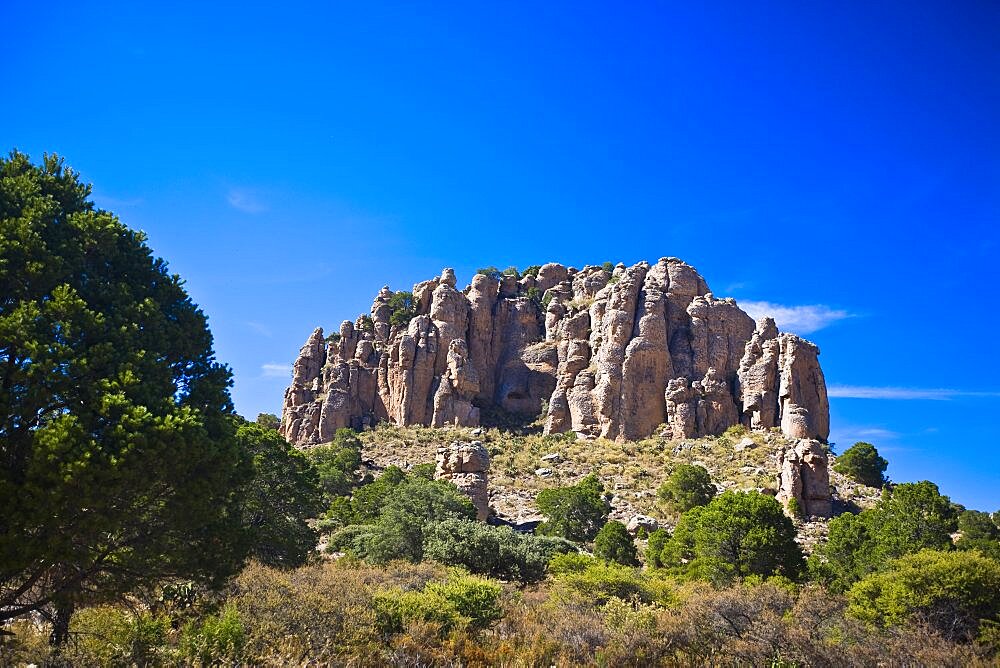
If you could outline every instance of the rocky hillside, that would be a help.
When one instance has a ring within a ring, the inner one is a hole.
[[[414,285],[412,297],[381,289],[369,314],[341,324],[339,332],[328,337],[317,328],[300,351],[284,401],[281,431],[290,442],[300,446],[328,441],[339,427],[366,428],[383,421],[403,425],[474,427],[498,415],[544,416],[544,433],[574,432],[582,438],[640,440],[662,429],[669,438],[681,439],[720,434],[735,424],[756,430],[778,428],[786,438],[826,440],[829,430],[828,402],[816,346],[794,335],[779,332],[770,318],[756,323],[731,299],[717,299],[694,268],[675,258],[662,258],[655,264],[587,266],[580,270],[551,262],[523,273],[479,272],[463,291],[457,290],[454,271],[446,268],[440,277]]]
[[[860,485],[831,470],[833,457],[816,441],[787,439],[776,429],[751,431],[736,425],[717,437],[674,439],[664,432],[636,441],[578,438],[571,432],[564,434],[516,433],[504,429],[403,427],[382,423],[360,435],[367,469],[375,474],[391,464],[407,471],[418,465],[438,461],[439,476],[450,480],[471,495],[482,517],[528,530],[542,519],[534,503],[539,491],[546,488],[577,483],[587,474],[596,474],[611,495],[611,518],[625,523],[633,531],[638,528],[672,527],[678,517],[656,496],[656,491],[678,464],[697,464],[707,469],[718,490],[755,490],[774,495],[787,506],[793,497],[803,513],[795,516],[801,542],[807,550],[826,532],[826,517],[853,506],[867,507],[879,499],[879,490]],[[465,459],[473,464],[468,473],[449,473],[467,468],[451,462],[470,446],[483,448],[484,456]],[[526,431],[539,431],[540,421]]]

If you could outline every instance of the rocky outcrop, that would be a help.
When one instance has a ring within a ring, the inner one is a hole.
[[[469,443],[453,442],[450,446],[439,448],[436,457],[435,479],[447,480],[456,485],[460,491],[469,496],[477,512],[477,518],[482,522],[488,518],[490,511],[489,505],[488,484],[489,454],[480,441],[473,441]]]
[[[826,451],[822,444],[816,440],[803,439],[783,454],[779,476],[777,499],[785,506],[787,513],[792,514],[791,501],[795,500],[800,511],[805,515],[827,517],[832,514],[832,501],[830,487],[829,463]]]
[[[545,430],[550,433],[573,431],[584,437],[638,439],[659,430],[675,439],[717,434],[738,423],[754,429],[780,428],[788,437],[826,440],[829,430],[828,402],[816,346],[794,335],[779,333],[772,319],[755,322],[731,299],[715,298],[704,279],[690,266],[675,258],[663,258],[654,264],[588,266],[579,270],[551,262],[524,276],[478,274],[464,291],[457,290],[454,270],[445,269],[439,277],[413,286],[414,314],[407,323],[392,315],[392,290],[382,287],[368,316],[343,323],[337,333],[325,338],[321,329],[314,331],[296,359],[292,384],[285,393],[281,430],[287,439],[297,445],[325,442],[340,427],[363,428],[385,419],[401,425],[475,426],[483,415],[501,412],[536,417],[546,405]]]
[[[818,361],[819,350],[817,346],[793,334],[779,334],[773,319],[765,317],[760,320],[745,349],[737,375],[737,392],[742,398],[742,423],[752,428],[763,428],[780,426],[783,433],[790,438],[814,438],[826,441],[829,434],[829,406],[824,377]]]

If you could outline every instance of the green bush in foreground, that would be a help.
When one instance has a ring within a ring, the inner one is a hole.
[[[805,566],[801,549],[795,541],[796,531],[790,519],[784,514],[781,504],[772,497],[756,492],[735,492],[729,491],[713,499],[708,505],[691,509],[682,516],[671,539],[665,544],[659,559],[665,565],[687,570],[689,574],[718,583],[728,582],[736,578],[779,575],[794,579],[798,577]]]
[[[861,619],[885,626],[896,626],[917,618],[931,626],[944,636],[952,640],[968,641],[976,636],[981,620],[997,621],[1000,614],[1000,563],[975,552],[947,552],[924,550],[918,553],[905,556],[891,563],[885,571],[867,576],[853,586],[848,593],[849,613]]]
[[[815,577],[838,592],[846,591],[852,584],[869,574],[881,570],[892,560],[924,549],[947,550],[952,548],[951,534],[957,527],[956,511],[949,498],[940,494],[937,486],[929,481],[905,483],[883,491],[882,499],[874,506],[857,515],[845,514],[830,521],[828,541],[810,557],[810,570]]]
[[[500,585],[478,577],[453,573],[445,582],[429,582],[419,591],[400,589],[396,588],[377,592],[373,599],[376,623],[384,633],[393,633],[402,631],[407,623],[414,621],[434,622],[440,625],[442,632],[457,628],[483,628],[501,617],[500,597],[503,591]]]

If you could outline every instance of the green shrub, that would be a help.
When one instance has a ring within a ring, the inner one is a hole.
[[[969,641],[977,635],[981,620],[995,620],[1000,613],[1000,563],[974,552],[947,552],[924,550],[891,562],[885,571],[870,575],[853,585],[848,593],[849,613],[863,620],[886,626],[900,625],[916,617],[929,624],[944,636],[952,640]]]
[[[396,559],[403,559],[414,562],[421,560],[423,556],[424,528],[429,524],[449,519],[475,519],[476,512],[469,499],[449,482],[438,480],[429,480],[419,477],[410,477],[395,488],[379,514],[374,531],[366,545],[366,558],[377,563],[383,563]]]
[[[548,567],[550,574],[557,575],[582,572],[592,565],[598,563],[597,559],[590,555],[578,552],[565,552],[567,553],[557,554],[552,557],[549,562]]]
[[[290,446],[278,432],[255,423],[242,423],[236,430],[236,439],[242,449],[253,458],[253,479],[243,494],[242,511],[244,522],[251,540],[251,555],[260,561],[275,566],[287,567],[302,565],[316,546],[318,535],[308,522],[323,510],[324,502],[317,471],[300,451]]]
[[[665,545],[659,557],[663,564],[678,567],[688,560],[686,568],[693,575],[718,583],[754,575],[764,576],[783,575],[795,579],[804,567],[802,552],[795,540],[796,532],[791,520],[785,515],[782,506],[773,497],[757,492],[735,492],[729,491],[713,499],[708,505],[693,508],[682,516],[671,538]]]
[[[71,633],[75,641],[63,649],[63,658],[71,664],[110,665],[143,665],[161,663],[166,656],[168,637],[171,627],[170,619],[165,615],[145,611],[137,613],[118,607],[106,605],[81,609],[73,617],[71,623]]]
[[[558,552],[576,551],[572,544],[560,538],[519,534],[509,527],[493,527],[477,521],[453,519],[429,525],[424,531],[424,557],[449,565],[462,566],[473,572],[503,579],[529,582],[543,579],[548,560]]]
[[[433,463],[424,463],[422,464],[414,465],[410,470],[408,475],[412,477],[419,477],[428,480],[433,480],[437,466]]]
[[[670,539],[670,534],[664,529],[661,528],[654,531],[649,537],[645,554],[646,565],[651,568],[658,568],[664,565],[661,559],[661,555],[666,545]]]
[[[600,530],[595,538],[594,545],[594,555],[599,558],[625,565],[639,565],[635,543],[622,522],[612,520],[606,523]]]
[[[834,470],[862,484],[874,487],[882,487],[885,482],[884,473],[889,463],[878,454],[877,450],[872,444],[864,442],[857,442],[838,457],[834,466]]]
[[[218,614],[209,616],[200,622],[192,622],[182,629],[180,647],[182,655],[189,660],[199,662],[204,665],[238,662],[241,657],[246,637],[245,627],[234,604],[229,603]]]
[[[490,277],[499,282],[502,279],[503,273],[498,269],[494,266],[488,266],[490,267],[480,268],[476,270],[476,274],[482,274]]]
[[[961,535],[955,543],[956,548],[963,550],[976,550],[1000,562],[1000,529],[988,513],[972,510],[965,510],[958,516],[958,530]]]
[[[651,602],[654,596],[638,569],[611,562],[594,560],[581,570],[568,570],[554,575],[558,594],[562,596],[578,597],[600,605],[613,598]]]
[[[830,521],[828,539],[810,559],[810,571],[813,576],[838,592],[846,591],[852,584],[868,574],[883,569],[891,560],[926,549],[947,550],[952,548],[951,534],[957,527],[956,511],[949,498],[940,494],[937,486],[929,481],[905,483],[883,491],[882,499],[873,507],[865,510],[858,515],[844,514]]]
[[[559,536],[575,541],[591,541],[606,521],[610,507],[605,498],[603,486],[595,475],[591,474],[575,485],[546,489],[541,491],[536,498],[536,504],[539,510],[546,518],[546,522],[538,527],[538,532],[544,535]]]
[[[418,304],[411,292],[401,291],[392,294],[387,305],[391,308],[390,321],[390,325],[401,328],[406,327],[410,320],[416,315]]]
[[[363,559],[367,554],[367,544],[377,530],[373,524],[356,524],[342,527],[329,536],[327,544],[327,551],[348,553]]]
[[[657,492],[659,498],[665,502],[674,512],[683,513],[695,507],[705,505],[710,502],[716,494],[716,489],[707,470],[702,466],[687,464],[681,464],[675,468],[668,478],[660,487]]]
[[[351,504],[355,522],[360,523],[370,523],[377,520],[384,506],[397,487],[406,480],[406,475],[398,466],[388,466],[377,479],[356,489],[351,498]]]
[[[349,495],[359,481],[355,473],[361,463],[361,443],[356,433],[349,429],[343,428],[336,431],[333,439],[330,443],[314,447],[306,452],[306,456],[318,473],[320,485],[330,502],[335,497]]]
[[[792,517],[799,518],[803,518],[803,510],[801,505],[799,501],[796,497],[791,497],[788,501],[788,510]]]
[[[481,578],[467,575],[454,574],[443,582],[429,582],[419,591],[395,588],[378,592],[374,595],[373,604],[377,626],[385,633],[397,633],[403,630],[407,624],[414,621],[435,622],[446,632],[456,628],[484,628],[501,617],[500,598],[503,590],[500,585]]]

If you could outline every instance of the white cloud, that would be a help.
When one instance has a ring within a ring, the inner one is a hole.
[[[233,208],[246,213],[255,214],[266,210],[267,206],[259,198],[254,192],[244,189],[231,189],[227,195],[227,201]]]
[[[806,334],[817,331],[835,322],[853,316],[846,311],[832,308],[825,305],[811,305],[791,306],[776,304],[764,301],[747,301],[739,301],[740,307],[756,320],[763,316],[770,316],[774,319],[779,329],[800,334]]]
[[[828,389],[828,396],[840,398],[871,399],[922,400],[946,400],[958,397],[1000,397],[1000,392],[989,392],[967,391],[944,388],[919,388],[830,385]]]
[[[273,378],[288,378],[292,372],[292,366],[287,364],[267,363],[261,365],[262,373],[264,377]]]
[[[262,336],[270,338],[272,337],[272,333],[270,329],[262,323],[251,321],[247,321],[246,325],[256,332]]]

